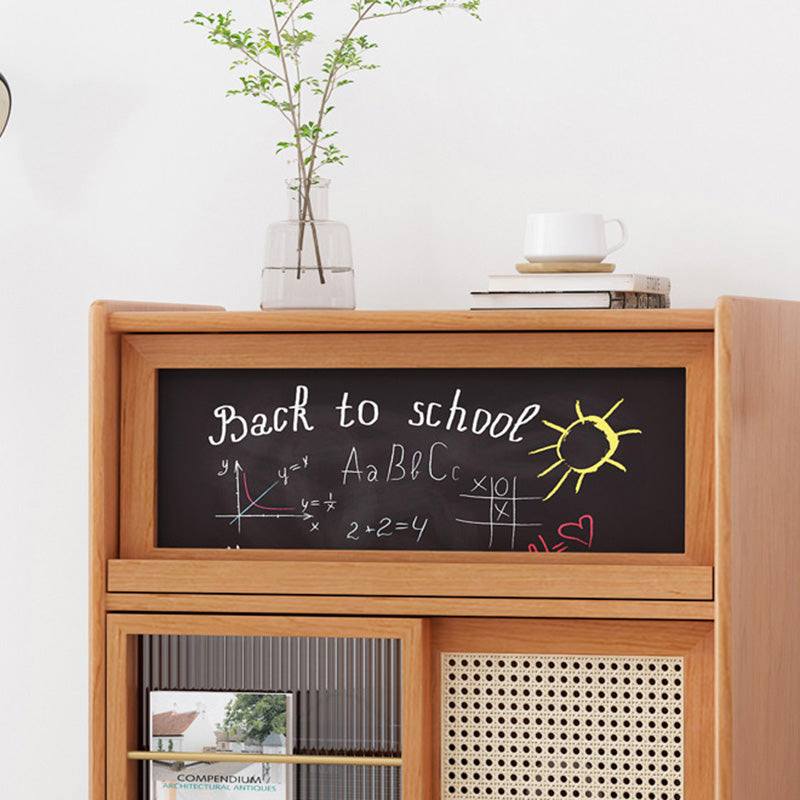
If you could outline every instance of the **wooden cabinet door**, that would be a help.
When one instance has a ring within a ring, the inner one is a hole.
[[[333,772],[339,767],[372,766],[363,762],[371,760],[377,765],[400,769],[399,789],[403,797],[425,798],[429,787],[433,753],[428,658],[428,621],[419,619],[397,618],[287,617],[269,616],[142,614],[112,614],[108,616],[107,730],[106,753],[106,800],[140,800],[148,795],[137,763],[151,758],[145,745],[148,735],[143,717],[148,681],[144,680],[140,654],[144,637],[186,637],[204,640],[210,637],[218,637],[213,659],[226,659],[224,640],[275,637],[289,638],[316,637],[328,646],[334,640],[375,639],[392,640],[397,644],[399,675],[393,667],[388,675],[367,675],[363,678],[390,684],[396,691],[394,713],[399,719],[401,751],[399,759],[360,758],[358,752],[331,758],[317,753]],[[162,681],[160,688],[193,689],[226,688],[231,691],[245,691],[252,688],[241,684],[246,679],[236,670],[228,676],[228,687],[209,685],[207,675],[201,675],[191,687],[177,669],[171,685]],[[358,713],[359,698],[356,687],[348,707]],[[320,764],[313,756],[297,756],[301,763]],[[298,673],[309,669],[308,664],[294,662]],[[347,669],[347,665],[334,662],[330,670]],[[326,699],[325,686],[317,692],[322,704]],[[330,676],[329,670],[321,682],[326,686]],[[271,687],[283,691],[290,687]],[[161,760],[168,754],[158,753]]]
[[[518,620],[436,619],[432,625],[432,683],[436,688],[440,711],[434,726],[441,744],[435,779],[440,797],[514,797],[619,800],[705,800],[713,796],[715,724],[714,720],[713,625],[709,622],[579,620]]]

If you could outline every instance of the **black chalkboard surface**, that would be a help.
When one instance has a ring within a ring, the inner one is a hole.
[[[676,553],[684,552],[685,410],[685,369],[355,369],[277,370],[165,369],[158,375],[158,547],[389,550]]]

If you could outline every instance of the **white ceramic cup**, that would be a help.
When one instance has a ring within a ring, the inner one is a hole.
[[[622,247],[627,241],[627,231],[622,219],[613,219],[605,220],[601,214],[578,212],[548,212],[528,214],[524,242],[524,256],[530,262],[599,262],[612,252]],[[619,225],[622,238],[618,243],[609,248],[606,243],[605,226],[613,222]]]

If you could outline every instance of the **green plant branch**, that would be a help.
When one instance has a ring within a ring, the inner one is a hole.
[[[317,121],[317,130],[321,131],[323,121],[333,89],[337,71],[345,47],[359,25],[364,19],[369,11],[378,4],[379,0],[371,0],[364,10],[357,17],[351,28],[340,41],[340,45],[334,57],[323,94]],[[319,139],[317,134],[312,144],[309,163],[311,173],[313,173]]]
[[[273,70],[264,64],[242,45],[235,40],[230,34],[220,28],[219,21],[208,38],[212,36],[218,37],[221,41],[213,39],[214,43],[224,43],[229,49],[239,51],[245,58],[253,63],[261,70],[272,77],[281,84],[283,82],[283,78]],[[290,115],[283,109],[275,96],[270,90],[265,96],[272,106],[273,105],[289,123],[293,125],[294,121]],[[243,90],[231,90],[229,94],[243,93]]]
[[[400,9],[381,13],[374,13],[364,18],[364,21],[374,19],[378,19],[404,15],[418,11],[438,12],[452,8],[465,8],[464,4],[455,2],[443,3],[432,6],[415,5]],[[472,16],[478,16],[473,13]]]
[[[332,65],[323,91],[315,128],[316,133],[312,139],[310,153],[308,157],[308,167],[307,174],[313,177],[315,169],[317,153],[323,121],[334,86],[334,84],[343,52],[358,26],[363,20],[366,13],[377,4],[380,0],[372,0],[366,8],[357,18],[350,29],[340,41],[340,45],[332,60]],[[303,220],[308,217],[311,221],[311,225],[321,282],[325,280],[321,264],[316,227],[310,201],[311,187],[311,180],[304,178],[301,184],[303,191],[303,206],[300,212],[301,225],[299,243],[299,251],[301,251],[304,234]],[[298,261],[298,277],[300,273],[299,260]]]
[[[290,21],[294,24],[293,19],[297,11],[303,6],[307,4],[308,0],[299,0],[291,9],[288,13],[286,17],[278,30],[278,34],[281,35]]]
[[[323,59],[322,76],[302,75],[301,48],[314,39],[314,33],[299,22],[313,20],[312,0],[268,0],[272,28],[232,30],[232,12],[211,15],[198,12],[189,22],[205,27],[212,43],[224,45],[240,55],[230,68],[253,64],[259,69],[258,74],[240,76],[242,87],[228,94],[249,94],[278,109],[293,131],[292,140],[278,141],[277,152],[293,150],[297,169],[297,202],[298,224],[297,276],[302,273],[302,255],[307,226],[310,226],[320,282],[325,283],[316,216],[312,207],[311,191],[318,179],[318,169],[324,165],[341,163],[348,157],[331,141],[339,132],[325,130],[324,121],[334,107],[331,102],[336,89],[353,82],[350,76],[356,72],[378,68],[365,59],[366,51],[377,47],[365,35],[356,33],[362,24],[372,20],[424,11],[438,12],[458,7],[477,19],[480,0],[353,0],[349,7],[356,15],[346,32]],[[308,91],[319,98],[319,108],[309,121],[303,121],[304,97]],[[280,65],[274,69],[264,64],[260,55],[265,52],[277,59]],[[278,93],[283,86],[287,100],[280,100]]]

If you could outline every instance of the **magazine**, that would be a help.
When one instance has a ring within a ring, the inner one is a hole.
[[[152,691],[149,695],[150,702],[149,745],[151,751],[164,752],[164,760],[157,759],[150,762],[149,800],[235,800],[254,795],[272,800],[291,800],[292,771],[290,765],[282,763],[207,761],[197,754],[210,753],[265,754],[288,754],[292,752],[292,695],[285,693],[199,691]],[[178,753],[192,754],[187,759],[174,760]]]

